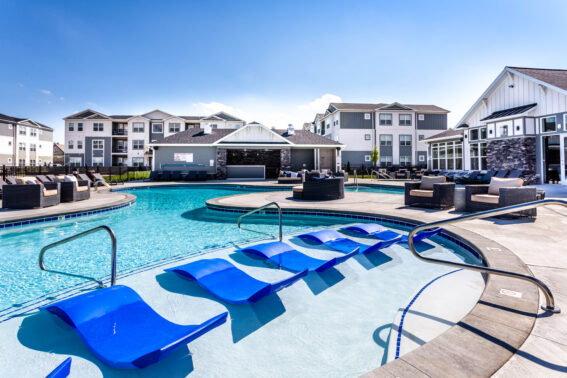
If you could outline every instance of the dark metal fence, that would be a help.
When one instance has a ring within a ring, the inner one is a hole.
[[[17,177],[42,175],[51,174],[55,175],[79,173],[86,173],[89,171],[94,171],[106,177],[117,177],[124,181],[135,179],[139,176],[142,177],[144,172],[150,172],[152,167],[146,166],[135,167],[121,166],[107,166],[109,167],[99,166],[90,167],[84,166],[79,167],[75,166],[4,166],[6,165],[0,167],[1,172],[0,175],[4,181],[7,176],[13,176]]]

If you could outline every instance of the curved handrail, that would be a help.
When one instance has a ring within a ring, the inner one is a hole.
[[[105,225],[99,226],[80,233],[55,242],[43,247],[40,252],[39,257],[39,265],[40,269],[47,272],[90,280],[96,282],[100,288],[104,288],[104,284],[101,280],[83,275],[48,269],[45,266],[43,261],[45,252],[50,249],[95,232],[101,231],[102,230],[107,231],[111,239],[112,247],[111,274],[111,281],[110,286],[114,286],[116,283],[116,270],[117,248],[116,236],[111,228]]]
[[[371,173],[371,180],[372,178],[373,173],[375,175],[375,179],[378,180],[379,171],[378,173],[376,170],[372,170]]]
[[[358,181],[357,172],[358,171],[354,170],[354,183],[356,186],[356,190],[358,193]]]
[[[422,230],[465,221],[469,220],[480,219],[525,210],[531,209],[548,205],[558,205],[567,207],[567,201],[547,199],[538,201],[509,206],[448,219],[429,223],[418,226],[412,229],[408,236],[408,241],[409,249],[415,257],[423,261],[436,264],[454,267],[486,273],[504,276],[524,280],[533,283],[542,290],[546,299],[546,305],[541,305],[541,309],[554,313],[558,313],[562,310],[555,305],[553,294],[547,285],[535,277],[507,271],[486,267],[462,263],[451,262],[423,256],[418,253],[414,245],[413,239],[418,232]]]
[[[282,239],[282,212],[281,208],[277,202],[271,202],[267,204],[250,211],[240,216],[239,217],[237,222],[239,230],[241,227],[241,219],[249,215],[253,214],[257,212],[265,209],[271,206],[276,206],[278,210],[279,230],[279,240],[281,243]]]

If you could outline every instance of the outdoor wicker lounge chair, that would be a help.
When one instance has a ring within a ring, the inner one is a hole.
[[[173,171],[170,178],[171,181],[180,181],[181,179],[181,172],[179,171]]]
[[[203,181],[205,181],[207,178],[207,172],[205,171],[197,171],[196,174],[196,180]]]
[[[302,184],[305,180],[306,175],[305,172],[293,172],[281,171],[279,176],[278,177],[278,184]]]
[[[506,178],[502,179],[493,177],[489,185],[467,185],[465,188],[466,211],[471,212],[483,211],[529,202],[536,201],[537,197],[537,189],[534,187],[524,187],[522,178]],[[506,214],[504,217],[533,217],[537,216],[537,209],[533,209],[525,210],[518,212]]]
[[[322,178],[318,179],[314,177],[310,180],[305,181],[302,186],[297,186],[293,188],[293,198],[305,200],[335,200],[344,198],[344,178]]]
[[[473,170],[475,171],[471,171],[463,176],[462,176],[457,179],[455,179],[456,184],[474,184],[477,179],[477,178],[481,173],[481,171],[477,170]]]
[[[494,177],[499,178],[504,178],[508,176],[509,170],[505,169],[503,170],[499,170],[494,176]]]
[[[3,188],[4,185],[10,185],[4,181],[5,180],[0,179],[0,198],[2,198]]]
[[[151,171],[148,179],[143,180],[146,181],[159,181],[161,178],[162,172],[160,171]]]
[[[446,182],[446,177],[442,176],[430,177],[426,176],[422,178],[421,182],[415,183],[405,183],[405,205],[408,206],[424,207],[442,209],[450,208],[454,206],[454,195],[455,183]]]
[[[395,178],[398,179],[408,179],[408,171],[405,169],[399,169],[395,174]]]
[[[21,209],[41,208],[56,205],[60,203],[60,183],[54,182],[41,184],[36,183],[32,184],[14,184],[6,185],[2,186],[3,192],[2,208]]]
[[[78,201],[85,200],[90,198],[90,188],[89,181],[85,180],[79,180],[74,176],[68,175],[70,176],[65,176],[65,179],[59,181],[61,185],[61,202],[73,202]]]

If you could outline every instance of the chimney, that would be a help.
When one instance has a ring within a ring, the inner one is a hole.
[[[294,135],[295,131],[295,130],[292,124],[288,124],[287,133],[289,135]]]

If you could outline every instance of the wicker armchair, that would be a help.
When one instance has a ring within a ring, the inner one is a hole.
[[[489,185],[466,185],[465,190],[466,212],[476,212],[489,210],[523,203],[536,201],[537,197],[537,189],[534,187],[512,187],[506,188],[504,187],[499,189],[499,195],[493,195],[489,194]],[[516,217],[537,217],[537,209],[531,209],[507,214],[500,216],[505,218]]]
[[[298,187],[294,187],[293,196],[296,199],[311,200],[335,200],[344,198],[344,178],[329,178],[327,179],[316,179],[305,181],[302,188]]]
[[[71,202],[85,200],[90,198],[90,188],[89,181],[84,180],[80,180],[76,182],[68,181],[60,182],[61,186],[61,202]]]
[[[2,208],[21,209],[41,208],[56,205],[60,203],[60,183],[52,182],[53,183],[39,184],[20,184],[4,185],[2,188],[3,193]]]
[[[323,178],[326,176],[323,174],[318,170],[312,170],[310,171],[305,173],[305,181],[309,181],[313,179],[314,178]]]
[[[445,182],[441,183],[435,183],[432,190],[425,190],[421,189],[421,183],[417,182],[413,182],[409,183],[405,183],[405,205],[408,206],[442,209],[450,208],[454,206],[454,197],[455,183],[449,183]]]

